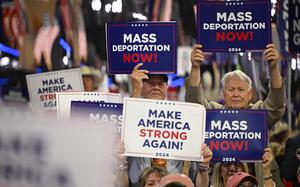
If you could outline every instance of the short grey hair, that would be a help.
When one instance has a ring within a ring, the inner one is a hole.
[[[236,71],[229,72],[224,75],[221,81],[221,83],[224,89],[226,81],[230,78],[233,77],[237,77],[242,80],[246,81],[248,84],[248,88],[251,89],[252,87],[252,80],[243,72],[239,70],[234,70]]]

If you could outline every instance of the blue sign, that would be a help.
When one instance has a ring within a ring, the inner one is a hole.
[[[277,15],[277,27],[279,38],[280,48],[280,52],[283,57],[287,57],[289,54],[289,22],[289,10],[288,3],[289,5],[289,0],[282,0],[277,2],[277,8],[278,6]]]
[[[268,132],[266,118],[266,111],[260,110],[206,110],[206,122],[205,143],[209,146],[213,153],[212,161],[223,162],[250,161],[256,161],[261,160],[264,153],[264,150],[267,146],[267,134]]]
[[[288,22],[289,32],[289,51],[292,53],[299,53],[300,51],[300,15],[299,11],[300,7],[300,1],[289,1],[288,4],[288,16],[289,24]]]
[[[142,68],[148,70],[151,74],[160,73],[176,73],[177,69],[176,54],[177,49],[176,40],[176,22],[134,22],[130,23],[106,23],[106,30],[108,69],[108,74],[131,74],[133,69],[139,62],[144,64]]]
[[[197,5],[197,42],[203,46],[203,51],[208,52],[236,52],[260,50],[264,50],[267,44],[271,43],[271,5],[270,1],[266,0],[236,1],[212,1],[198,0]]]
[[[123,110],[123,104],[117,103],[96,102],[76,101],[72,101],[71,104],[70,120],[80,120],[84,122],[88,122],[93,123],[104,125],[109,124],[115,125],[117,131],[120,136],[121,134],[121,130],[123,118],[122,112]]]

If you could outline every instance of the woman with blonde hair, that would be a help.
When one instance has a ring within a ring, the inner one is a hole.
[[[145,168],[141,174],[140,175],[138,181],[138,186],[141,187],[148,187],[155,186],[159,183],[161,178],[167,175],[168,175],[168,171],[162,168],[154,166],[155,167],[149,167]]]
[[[225,187],[227,182],[229,178],[238,172],[244,172],[249,173],[249,171],[248,167],[246,163],[238,162],[226,162],[222,163],[217,163],[215,166],[213,171],[212,184],[213,187]],[[274,158],[272,151],[270,148],[265,148],[264,153],[262,157],[262,168],[263,168],[262,172],[264,179],[262,182],[265,186],[272,186],[276,184],[278,187],[281,181],[278,177],[277,178],[274,172],[274,175],[271,171],[271,163],[273,162]]]
[[[246,163],[236,162],[225,162],[223,163],[216,163],[213,170],[212,182],[212,186],[215,187],[225,187],[227,182],[228,182],[228,179],[236,173],[239,172],[247,172],[248,174],[248,167]]]

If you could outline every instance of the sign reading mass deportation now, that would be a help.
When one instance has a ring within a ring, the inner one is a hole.
[[[108,66],[108,72],[111,74],[131,74],[134,67],[139,63],[143,63],[143,69],[147,69],[152,73],[176,73],[176,46],[176,22],[133,22],[131,23],[106,23],[106,38]]]
[[[71,103],[71,107],[70,120],[74,120],[79,121],[93,123],[101,125],[114,125],[117,133],[121,136],[121,129],[123,117],[122,113],[123,109],[123,104],[119,103],[97,102],[76,101],[72,101]]]
[[[130,156],[173,159],[182,160],[191,160],[198,161],[202,160],[201,155],[201,145],[204,141],[205,125],[205,109],[202,105],[191,103],[165,101],[163,100],[155,100],[131,98],[125,98],[123,108],[123,116],[122,139],[125,143],[125,155]]]
[[[206,128],[205,141],[210,148],[213,152],[213,156],[212,161],[223,161],[227,162],[234,161],[254,161],[261,160],[262,156],[267,145],[267,135],[268,131],[266,121],[266,111],[260,110],[207,110],[206,117]]]
[[[271,5],[270,1],[264,0],[236,1],[226,1],[222,2],[218,1],[214,1],[198,0],[197,7],[197,31],[198,42],[203,45],[203,51],[208,52],[237,52],[255,50],[264,50],[267,44],[271,43],[271,13],[270,15]]]
[[[26,77],[29,95],[32,106],[36,111],[42,110],[56,110],[56,92],[77,91],[83,91],[83,86],[81,73],[79,68],[74,69],[64,70],[59,71],[55,71],[44,73],[35,74],[27,75]]]

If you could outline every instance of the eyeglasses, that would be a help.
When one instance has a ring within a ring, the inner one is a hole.
[[[235,170],[242,169],[243,168],[243,164],[239,162],[225,162],[220,164],[222,165],[220,166],[226,167],[224,168],[228,169],[233,165],[235,169]]]

